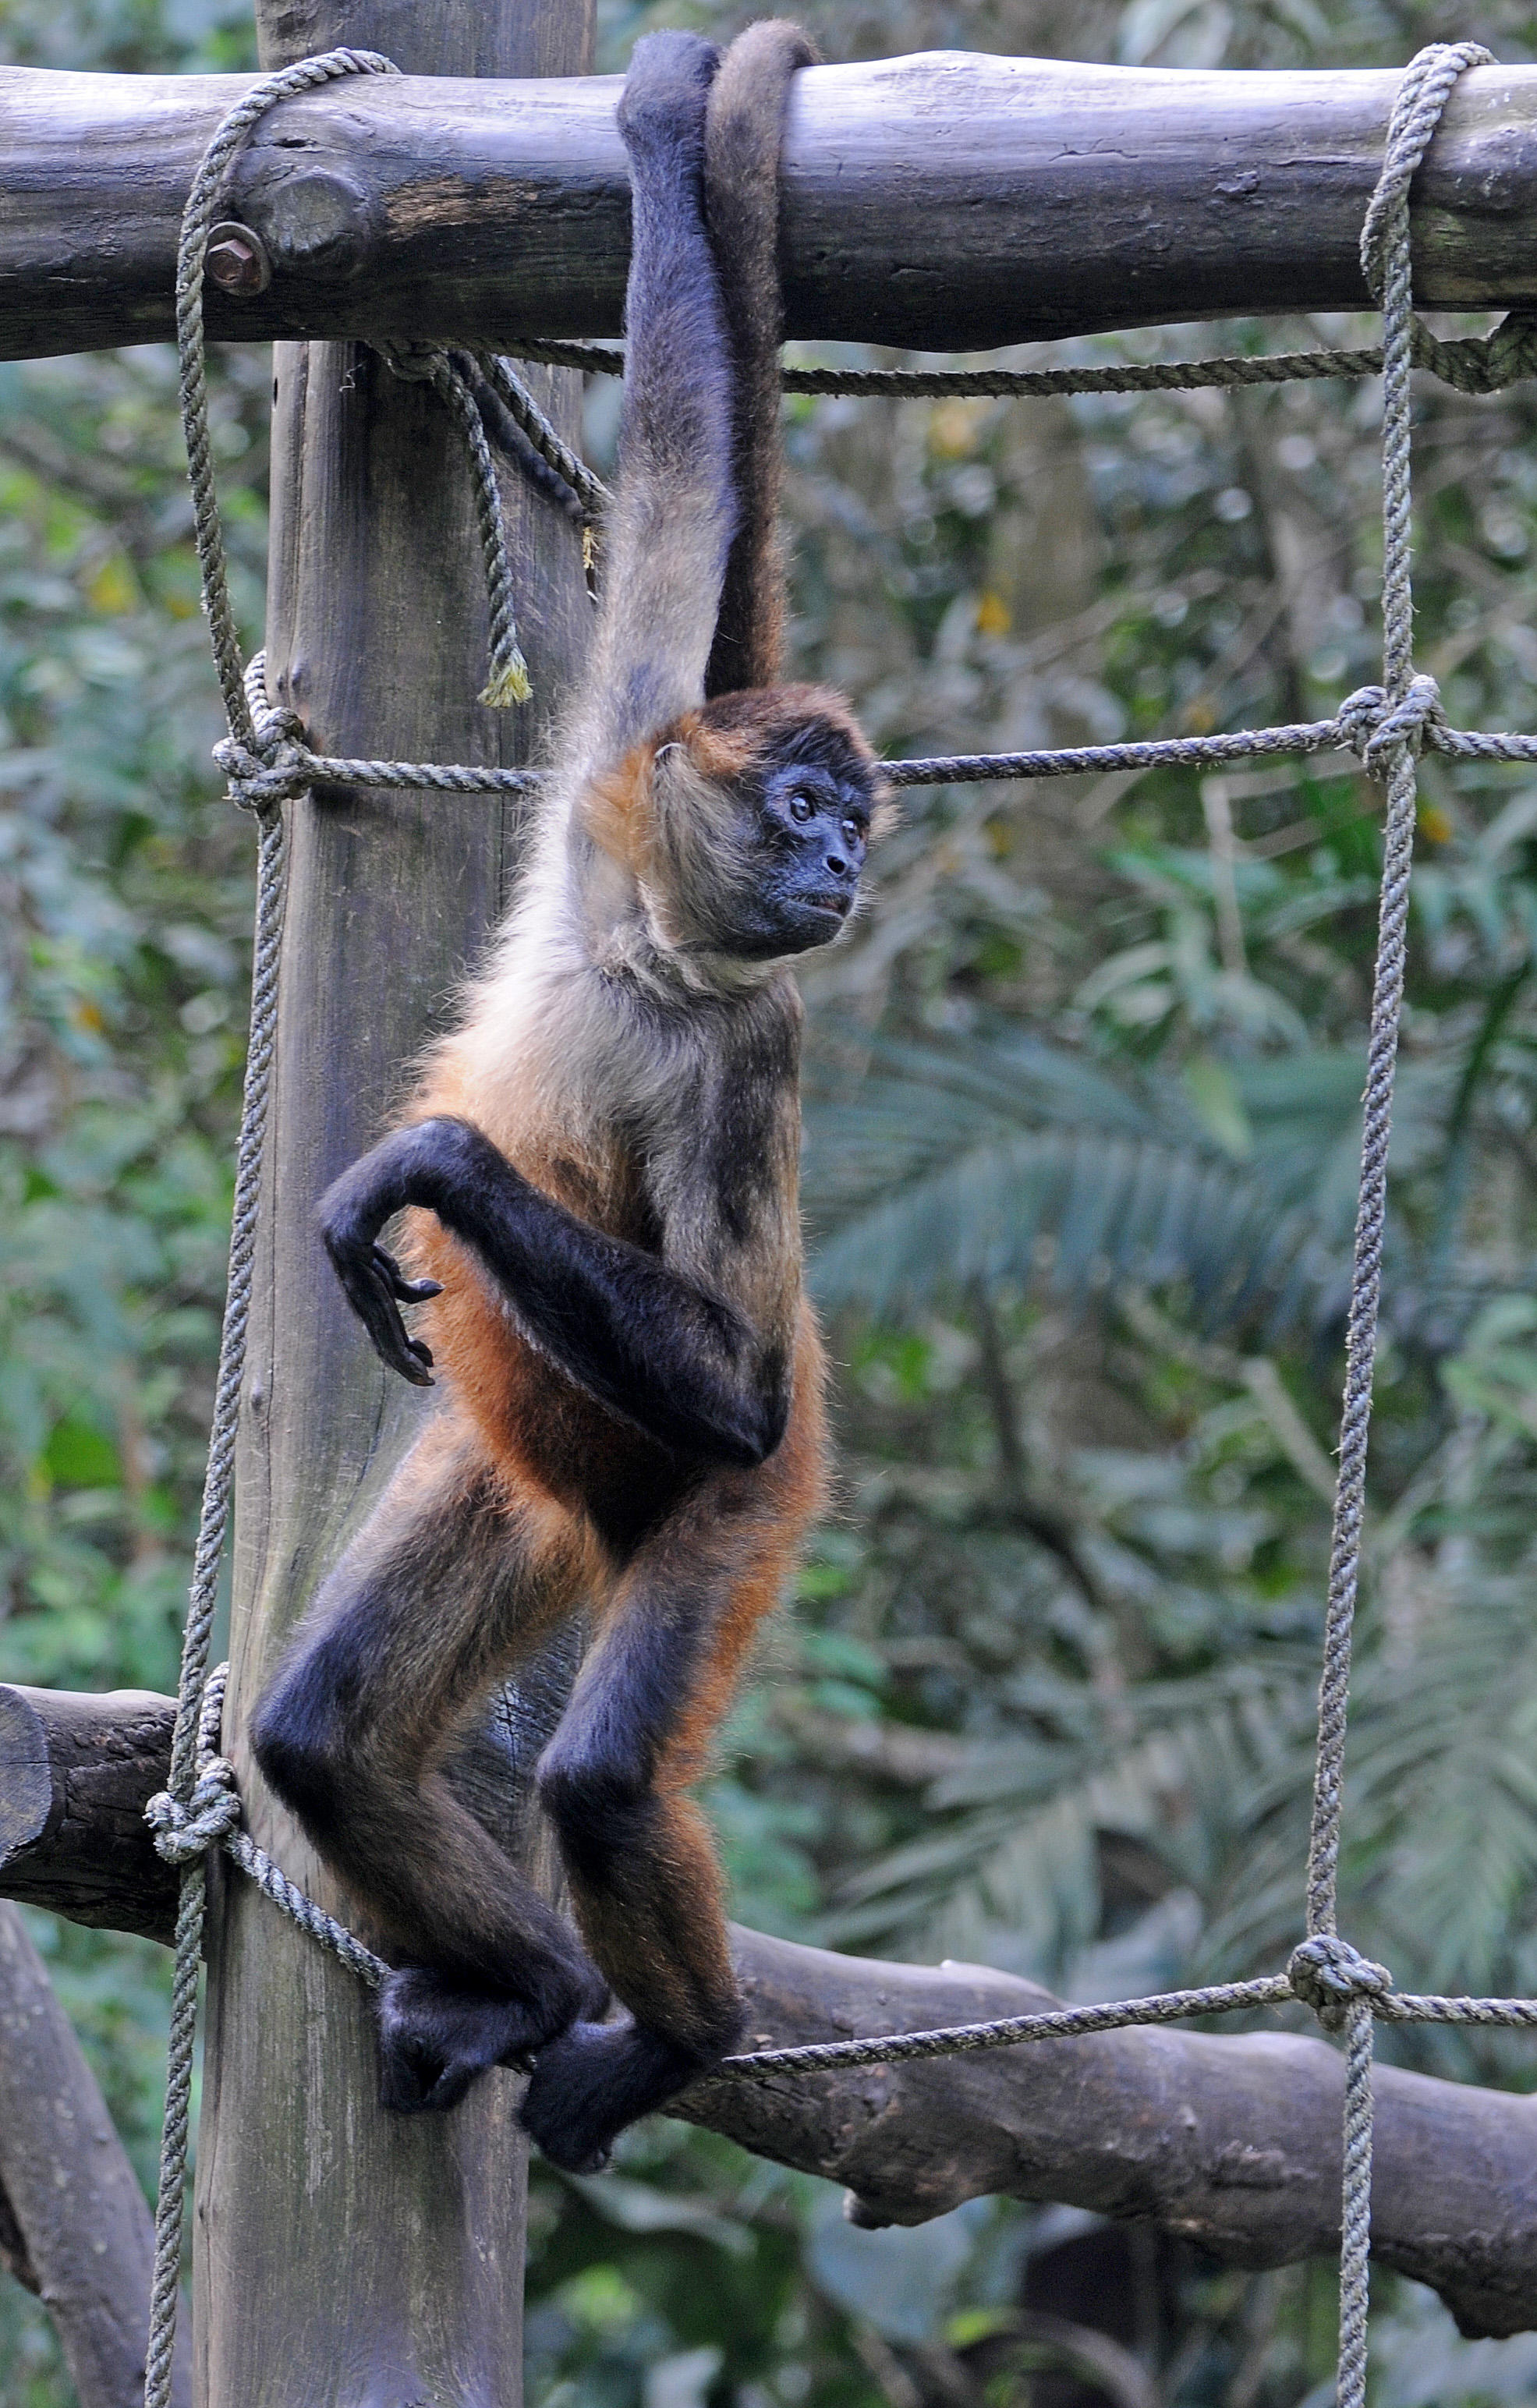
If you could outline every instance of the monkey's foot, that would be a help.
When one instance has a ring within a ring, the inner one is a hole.
[[[630,2123],[660,2106],[708,2068],[713,2057],[668,2041],[629,2021],[613,2026],[578,2020],[557,2039],[538,2050],[531,2080],[520,2110],[520,2120],[545,2156],[555,2166],[576,2174],[599,2172],[608,2164],[614,2140]]]
[[[518,1999],[490,1989],[471,1990],[427,1968],[404,1968],[389,1973],[377,2000],[381,2105],[399,2113],[442,2112],[457,2104],[477,2076],[497,2063],[525,2071],[532,2052],[562,2032],[580,2014],[602,2014],[608,2002],[607,1986],[594,1969],[587,1967],[578,1987],[563,1985],[541,2000]]]

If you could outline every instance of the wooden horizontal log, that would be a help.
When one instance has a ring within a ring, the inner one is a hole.
[[[1170,2027],[1030,2043],[987,2053],[761,2081],[716,2078],[697,2086],[668,2111],[730,2137],[754,2153],[847,2185],[857,2223],[918,2224],[978,2195],[1053,2200],[1160,2228],[1232,2264],[1270,2269],[1339,2249],[1343,2055],[1321,2039],[1290,2032],[1208,2033]],[[1537,2100],[1378,2065],[1375,2079],[1372,2257],[1437,2290],[1467,2335],[1504,2336],[1537,2327]],[[1061,2001],[1038,1985],[986,1969],[950,1963],[933,1969],[846,1957],[739,1928],[733,1943],[749,2009],[749,2048],[914,2030],[1049,2011]]]
[[[772,2159],[844,2183],[867,2224],[919,2224],[976,2195],[1051,2200],[1158,2227],[1237,2265],[1269,2268],[1335,2251],[1339,2234],[1343,2060],[1339,2048],[1300,2032],[1204,2033],[1167,2027],[1033,2043],[990,2053],[758,2081],[716,2077],[694,2086],[671,2110]],[[1372,2248],[1379,2260],[1436,2288],[1468,2333],[1504,2335],[1537,2328],[1537,2100],[1379,2067]],[[0,1827],[0,1896],[20,1894],[67,1915],[168,1939],[174,1889],[129,1801],[165,1784],[172,1703],[132,1693],[92,1698],[0,1687],[0,1799],[21,1799],[18,1824]],[[1045,2010],[1058,2002],[1037,1985],[975,1966],[916,1967],[847,1957],[737,1928],[733,1941],[754,2047],[921,2029]],[[486,1752],[464,1789],[489,1812],[494,1758]],[[93,1730],[104,1762],[99,1778],[88,1773],[86,1735]],[[85,1844],[93,1800],[104,1802],[92,1847]],[[5,1835],[14,1828],[34,1834],[14,1849]]]
[[[166,1784],[175,1700],[150,1692],[71,1693],[0,1684],[0,1897],[42,1906],[83,1925],[132,1932],[169,1945],[175,1934],[179,1876],[157,1854],[143,1814],[150,1799]],[[496,1718],[467,1737],[445,1770],[465,1802],[509,1848],[527,1846],[528,1787]],[[531,1713],[555,1719],[539,1682],[560,1685],[562,1667],[558,1647],[534,1661],[524,1681]]]
[[[790,335],[954,351],[1225,314],[1353,308],[1366,299],[1356,251],[1398,79],[1394,72],[1222,73],[1113,68],[963,52],[812,68],[797,79],[785,150],[783,248]],[[257,126],[231,175],[226,213],[256,230],[271,257],[271,286],[244,299],[209,291],[209,329],[223,338],[610,337],[618,330],[628,245],[628,179],[614,121],[617,78],[523,81],[356,78],[283,104]],[[30,356],[169,336],[177,224],[193,172],[215,122],[251,79],[82,75],[0,69],[0,356]],[[1537,67],[1486,67],[1461,79],[1415,190],[1416,294],[1424,304],[1478,309],[1537,300]]]
[[[168,1943],[175,1932],[178,1873],[156,1854],[143,1813],[150,1798],[166,1784],[175,1701],[149,1692],[71,1693],[0,1684],[0,1896],[50,1909],[79,1924],[134,1932]]]

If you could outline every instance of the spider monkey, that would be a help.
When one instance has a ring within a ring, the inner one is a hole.
[[[797,27],[763,22],[721,57],[700,37],[662,32],[638,44],[619,109],[634,194],[619,476],[592,662],[562,743],[522,887],[453,1031],[434,1049],[402,1123],[330,1188],[319,1208],[323,1239],[348,1298],[386,1366],[421,1385],[439,1360],[447,1398],[332,1575],[256,1713],[251,1738],[261,1770],[395,1949],[378,2009],[381,2102],[399,2110],[451,2107],[493,2062],[532,2066],[521,2120],[549,2158],[574,2171],[601,2166],[617,2133],[728,2053],[742,2027],[713,1846],[690,1791],[757,1624],[775,1603],[826,1492],[822,1351],[802,1286],[797,1208],[799,1001],[787,964],[847,930],[883,786],[872,752],[840,697],[780,676],[778,150],[791,77],[814,55]],[[456,1795],[443,1768],[500,1683],[577,1614],[594,1640],[537,1774],[582,1936],[536,1894]],[[409,1210],[409,1269],[378,1240]],[[399,1306],[425,1305],[424,1336],[408,1336]]]

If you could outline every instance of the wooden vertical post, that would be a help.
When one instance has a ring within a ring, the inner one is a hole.
[[[195,2224],[194,2319],[199,2402],[221,2408],[518,2408],[525,2164],[510,2073],[494,2073],[449,2117],[393,2118],[378,2108],[368,2001],[356,1982],[233,1874],[215,1886]],[[237,1762],[251,1828],[309,1893],[346,1917],[351,1906],[262,1787],[242,1738],[252,1704],[303,1606],[434,1401],[382,1371],[342,1302],[313,1232],[313,1204],[327,1182],[380,1134],[411,1058],[447,1010],[454,981],[499,908],[516,849],[516,809],[494,799],[343,790],[294,805],[279,1044],[239,1455],[227,1747]],[[431,387],[400,380],[365,346],[322,343],[276,350],[268,690],[301,712],[312,743],[330,753],[514,764],[526,759],[582,652],[587,612],[577,531],[515,476],[505,484],[520,628],[536,691],[529,708],[493,713],[474,700],[486,674],[486,604],[463,435]],[[528,77],[582,73],[591,64],[592,0],[257,0],[265,66],[345,44],[382,50],[407,73]],[[576,380],[535,371],[539,394],[567,434],[575,433]]]

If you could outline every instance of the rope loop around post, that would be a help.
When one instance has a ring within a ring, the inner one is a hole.
[[[167,1863],[182,1867],[220,1844],[241,1822],[241,1805],[233,1767],[223,1757],[212,1757],[202,1766],[190,1797],[184,1800],[165,1790],[151,1798],[143,1813],[152,1831],[157,1853]]]
[[[222,121],[207,147],[188,194],[179,240],[176,280],[176,311],[180,404],[194,506],[194,535],[214,658],[231,734],[250,739],[251,735],[215,487],[208,427],[203,315],[203,284],[208,235],[216,220],[229,165],[251,128],[279,102],[353,74],[395,75],[394,63],[373,51],[342,48],[294,64],[258,82]]]
[[[236,807],[261,817],[278,809],[283,801],[305,792],[315,782],[312,759],[303,739],[303,723],[295,711],[268,702],[265,683],[266,652],[256,653],[245,671],[243,684],[251,729],[249,740],[232,734],[213,746],[212,757],[227,780],[227,797]]]
[[[1450,44],[1433,43],[1421,50],[1403,70],[1389,120],[1382,170],[1364,221],[1359,244],[1362,270],[1372,297],[1385,307],[1399,219],[1407,220],[1409,187],[1426,154],[1456,82],[1468,67],[1495,64],[1492,51],[1472,40]]]

